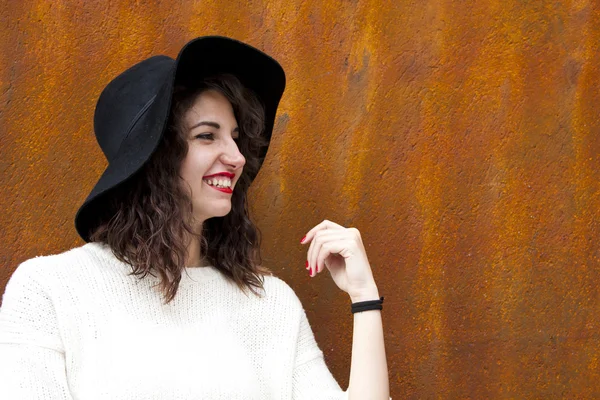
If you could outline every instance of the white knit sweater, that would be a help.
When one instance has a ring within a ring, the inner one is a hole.
[[[161,294],[155,286],[159,279],[149,276],[142,279],[129,275],[130,267],[116,259],[107,245],[90,243],[61,254],[34,258],[21,264],[13,274],[6,288],[0,313],[0,399],[5,400],[85,400],[104,399],[108,400],[277,399],[347,399],[347,393],[342,391],[326,366],[299,300],[291,288],[278,278],[265,276],[265,294],[261,299],[251,293],[245,294],[213,267],[188,268],[173,302],[165,305]]]

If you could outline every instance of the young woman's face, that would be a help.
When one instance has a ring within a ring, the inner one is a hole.
[[[245,162],[245,158],[238,149],[237,140],[239,136],[239,129],[230,103],[222,94],[214,90],[208,90],[201,93],[184,116],[184,127],[189,150],[181,166],[180,174],[186,184],[191,190],[194,216],[197,223],[201,223],[209,218],[225,216],[231,209],[231,202],[232,192],[242,172]]]

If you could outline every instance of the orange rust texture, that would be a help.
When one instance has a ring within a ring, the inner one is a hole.
[[[207,34],[224,34],[250,42],[278,58],[287,70],[288,81],[268,159],[252,190],[252,208],[263,237],[264,262],[294,287],[304,304],[330,368],[343,386],[347,386],[352,326],[347,297],[324,275],[309,280],[304,269],[304,250],[297,242],[308,229],[325,218],[361,229],[381,293],[386,296],[384,315],[392,394],[395,398],[590,398],[600,396],[600,303],[598,287],[600,283],[600,4],[591,0],[563,1],[448,1],[347,0],[341,1],[123,1],[99,2],[52,0],[5,1],[0,7],[0,230],[0,289],[19,262],[35,255],[61,251],[81,243],[73,229],[73,215],[106,165],[94,140],[91,121],[96,97],[111,77],[136,61],[159,52],[172,55],[191,37]]]

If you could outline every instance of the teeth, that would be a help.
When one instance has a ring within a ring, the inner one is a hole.
[[[214,178],[216,179],[211,179],[205,180],[206,183],[212,186],[214,186],[224,188],[231,188],[231,180],[230,180],[226,178],[222,179],[218,179]]]

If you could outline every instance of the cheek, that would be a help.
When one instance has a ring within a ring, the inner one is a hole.
[[[186,159],[182,164],[179,172],[182,180],[189,183],[192,181],[192,174],[194,170],[192,166],[192,164],[189,159]]]
[[[181,167],[180,172],[182,177],[189,178],[196,178],[204,176],[208,170],[210,166],[209,160],[211,159],[210,154],[206,154],[206,152],[201,152],[194,150],[191,146],[186,157],[183,161]]]
[[[201,187],[202,182],[202,178],[205,174],[208,168],[205,162],[201,159],[190,157],[188,156],[182,163],[179,171],[183,184],[197,190]]]

